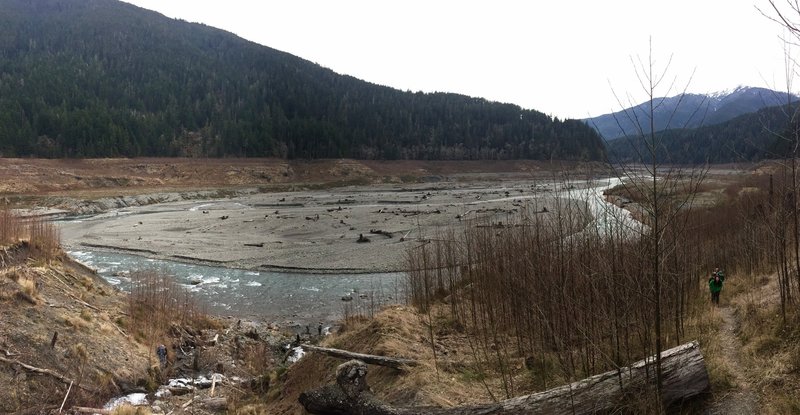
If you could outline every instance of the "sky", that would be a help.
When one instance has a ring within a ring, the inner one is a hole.
[[[385,0],[127,0],[127,2],[176,18],[220,28],[257,43],[281,50],[347,75],[403,90],[452,92],[515,104],[561,118],[586,118],[609,113],[647,100],[632,62],[647,62],[652,55],[656,74],[667,72],[655,95],[670,96],[684,92],[705,93],[729,90],[741,85],[787,90],[784,30],[757,10],[771,11],[768,0],[491,0]],[[788,53],[800,57],[800,45]]]

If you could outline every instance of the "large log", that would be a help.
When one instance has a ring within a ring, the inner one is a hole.
[[[363,362],[352,360],[339,366],[335,385],[328,385],[319,389],[302,393],[298,399],[309,413],[320,415],[337,415],[342,414],[365,415],[369,414],[384,415],[505,415],[525,413],[530,414],[587,414],[610,411],[624,404],[627,393],[636,394],[648,386],[652,387],[655,361],[655,355],[621,369],[607,372],[549,390],[489,404],[451,408],[415,408],[393,407],[377,401],[369,390],[366,379],[367,369]],[[667,406],[692,398],[708,390],[709,382],[707,371],[697,341],[689,343],[662,352],[662,370],[663,378],[662,401]]]
[[[355,360],[359,360],[365,363],[389,367],[397,369],[401,369],[406,366],[411,367],[415,366],[419,363],[413,359],[398,358],[394,358],[382,356],[357,353],[339,349],[321,347],[305,344],[300,346],[309,351],[317,352],[338,358]]]

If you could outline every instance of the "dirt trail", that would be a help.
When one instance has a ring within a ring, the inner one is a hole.
[[[749,380],[744,373],[747,369],[742,366],[739,354],[742,347],[742,343],[737,334],[737,330],[740,323],[733,306],[729,305],[718,309],[720,317],[723,323],[719,333],[723,357],[733,369],[732,374],[736,389],[729,391],[715,399],[715,403],[706,413],[710,415],[736,415],[755,414],[759,413],[758,399]]]
[[[718,309],[722,324],[719,335],[721,357],[727,362],[735,389],[717,395],[706,414],[757,414],[768,409],[761,407],[759,395],[754,384],[755,373],[763,370],[745,364],[746,360],[741,359],[741,351],[743,347],[739,332],[742,323],[740,314],[736,313],[736,308],[740,309],[749,304],[758,308],[771,307],[779,302],[777,282],[777,275],[762,275],[759,282],[753,287],[732,297],[726,306]]]

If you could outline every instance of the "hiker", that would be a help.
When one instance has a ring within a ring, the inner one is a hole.
[[[318,336],[321,336],[322,334],[323,325],[322,322],[319,322],[317,329],[318,329]]]
[[[715,271],[711,275],[708,282],[711,295],[711,300],[713,305],[719,305],[719,301],[720,293],[723,287],[724,276],[720,278],[720,274]]]
[[[156,353],[159,359],[161,367],[165,367],[167,362],[166,357],[167,359],[167,350],[165,345],[164,344],[160,344],[157,348]]]

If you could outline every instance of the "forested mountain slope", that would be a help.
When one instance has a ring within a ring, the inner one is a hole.
[[[654,118],[655,130],[695,128],[719,124],[745,114],[756,112],[763,108],[787,104],[797,100],[797,96],[764,88],[752,87],[738,87],[731,91],[726,91],[709,94],[684,94],[671,97],[654,99]],[[603,138],[610,141],[621,137],[650,132],[649,121],[649,101],[621,111],[583,120],[601,134]]]
[[[273,156],[285,158],[488,159],[528,158],[533,159],[601,159],[605,151],[597,134],[580,120],[555,120],[541,112],[456,94],[404,92],[342,75],[292,55],[247,41],[226,32],[203,25],[176,20],[116,0],[0,0],[0,152],[3,156],[86,157],[129,156]]]
[[[667,163],[690,164],[740,162],[784,157],[791,148],[789,136],[789,120],[798,105],[794,104],[789,106],[778,106],[765,108],[759,111],[739,116],[723,123],[692,129],[673,129],[655,133],[658,160]],[[652,161],[649,148],[642,136],[629,136],[608,142],[608,154],[612,160],[624,162]]]

